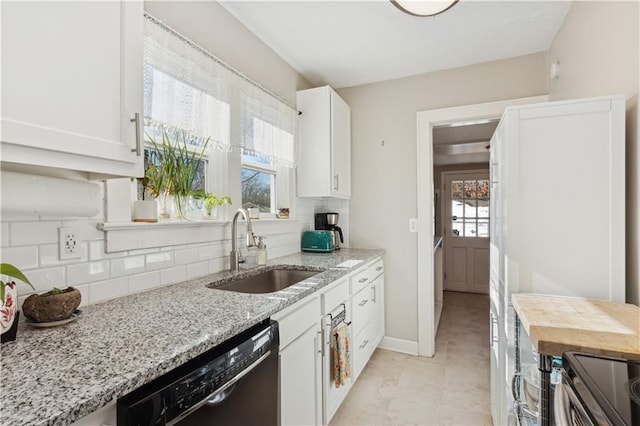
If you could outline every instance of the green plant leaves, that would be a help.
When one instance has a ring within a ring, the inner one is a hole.
[[[27,278],[18,268],[11,264],[5,263],[0,263],[0,274],[10,277],[18,279],[29,285],[34,291],[35,289],[34,287]],[[0,281],[0,301],[4,302],[5,295],[5,291],[6,283]]]

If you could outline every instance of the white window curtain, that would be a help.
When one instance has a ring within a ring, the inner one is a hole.
[[[162,128],[171,135],[178,131],[184,131],[190,143],[199,146],[209,137],[213,148],[225,151],[239,151],[248,158],[260,163],[294,168],[294,139],[297,110],[218,59],[213,55],[178,33],[149,14],[145,14],[145,41],[144,58],[145,64],[144,87],[145,131],[157,140]],[[239,134],[239,140],[232,140],[231,134]],[[231,132],[233,127],[237,128],[238,132]],[[240,108],[234,113],[231,108]]]

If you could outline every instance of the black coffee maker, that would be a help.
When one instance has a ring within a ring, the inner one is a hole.
[[[339,219],[339,213],[330,212],[328,213],[315,213],[315,230],[326,230],[332,232],[334,247],[335,250],[340,249],[340,244],[344,242],[342,230],[337,224]]]

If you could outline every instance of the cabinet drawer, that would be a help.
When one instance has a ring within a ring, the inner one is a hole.
[[[320,298],[316,297],[309,301],[302,300],[304,303],[299,306],[295,304],[271,317],[279,323],[280,347],[282,349],[302,334],[315,323],[319,321],[321,315],[320,310]]]
[[[384,263],[383,259],[380,259],[374,263],[370,268],[369,266],[370,275],[370,279],[374,279],[378,276],[384,273]]]
[[[356,294],[361,291],[365,287],[367,287],[371,280],[369,268],[366,269],[356,274],[351,277],[351,290],[352,294]]]
[[[352,294],[358,293],[362,288],[366,286],[370,283],[378,276],[384,273],[384,263],[382,259],[379,260],[352,276],[351,281],[351,288]]]
[[[352,302],[352,306],[353,318],[352,316],[354,334],[358,334],[369,321],[370,315],[370,309],[372,305],[371,296],[371,291],[369,285],[353,296]]]
[[[349,281],[346,278],[334,287],[327,291],[322,295],[322,311],[323,315],[328,314],[338,306],[348,300],[350,296],[349,289]]]
[[[356,335],[353,344],[353,369],[354,377],[357,378],[368,361],[371,353],[371,347],[373,344],[370,337],[370,328],[368,324]]]

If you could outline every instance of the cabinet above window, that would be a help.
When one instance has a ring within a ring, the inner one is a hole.
[[[86,171],[90,178],[125,176],[142,176],[143,168],[141,124],[142,108],[142,75],[143,1],[123,1],[119,2],[3,2],[1,15],[3,32],[2,43],[2,162]]]

